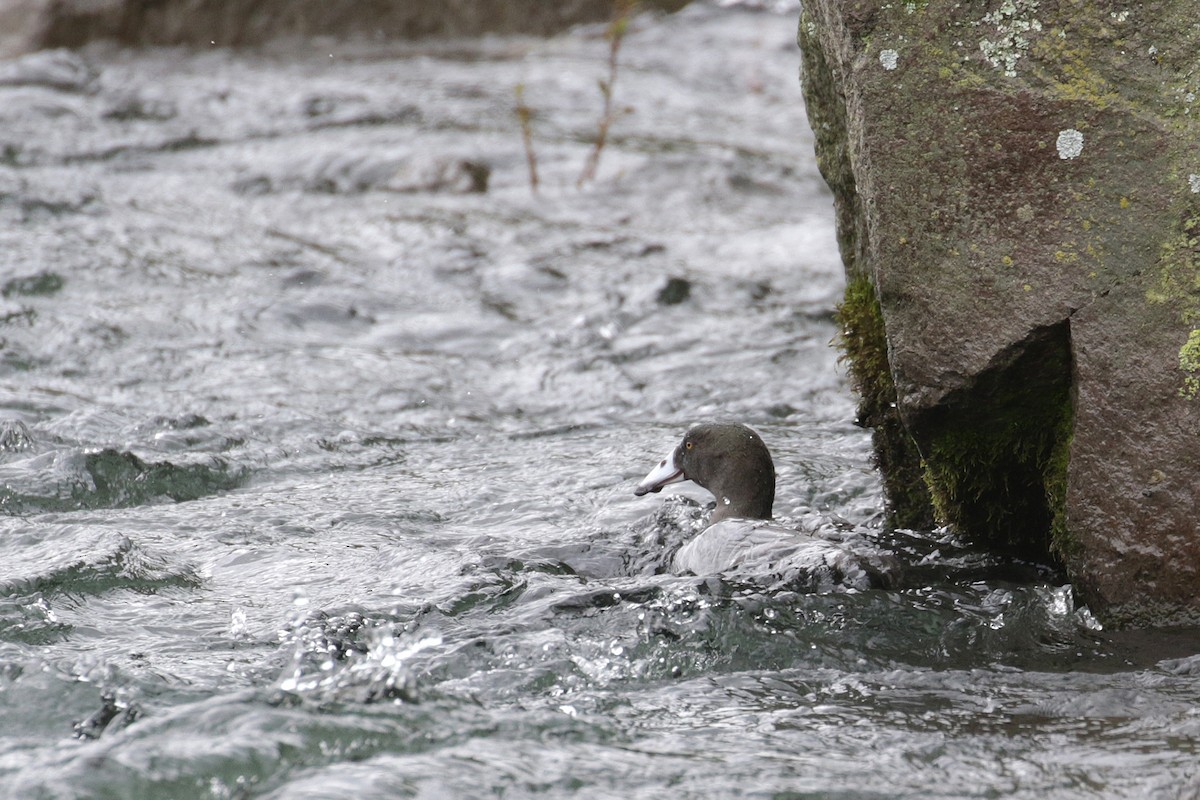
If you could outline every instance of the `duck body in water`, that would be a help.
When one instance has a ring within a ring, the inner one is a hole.
[[[894,561],[884,553],[859,553],[840,543],[782,526],[771,521],[775,494],[775,468],[768,449],[759,434],[742,424],[708,423],[691,427],[677,446],[638,485],[634,493],[639,496],[660,491],[667,485],[690,480],[711,492],[717,501],[708,527],[674,554],[671,572],[701,575],[718,574],[792,586],[801,585],[817,590],[837,587],[864,588],[891,583]]]

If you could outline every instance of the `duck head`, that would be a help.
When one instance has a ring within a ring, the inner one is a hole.
[[[700,424],[689,429],[679,444],[640,482],[635,490],[637,496],[659,491],[669,484],[691,480],[712,493],[716,499],[716,508],[711,519],[712,523],[728,517],[771,519],[775,488],[775,471],[769,451],[757,433],[742,424]]]

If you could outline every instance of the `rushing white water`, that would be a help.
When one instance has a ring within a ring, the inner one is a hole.
[[[1097,797],[1172,796],[1196,788],[1200,647],[1192,633],[1122,635],[1101,631],[1052,570],[964,550],[947,532],[886,531],[866,433],[853,426],[854,403],[829,344],[842,283],[829,197],[817,172],[799,90],[794,11],[701,2],[670,18],[639,17],[622,46],[615,121],[595,181],[575,186],[596,129],[608,51],[601,26],[547,40],[507,39],[386,46],[324,43],[262,51],[46,53],[11,66],[0,89],[0,529],[0,795],[15,797]],[[633,485],[693,421],[716,418],[748,422],[764,435],[779,469],[776,515],[824,535],[858,538],[897,554],[905,574],[891,589],[810,593],[666,573],[672,553],[697,529],[706,495],[688,484],[638,499]],[[521,85],[542,181],[532,193],[515,105]],[[487,192],[469,192],[481,164],[489,169]]]

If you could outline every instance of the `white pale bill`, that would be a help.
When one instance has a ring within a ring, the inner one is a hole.
[[[681,469],[675,464],[674,449],[657,466],[648,473],[638,485],[635,491],[636,496],[659,491],[666,485],[686,480]]]

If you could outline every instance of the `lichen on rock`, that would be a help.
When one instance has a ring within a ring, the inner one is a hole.
[[[1030,48],[1030,37],[1042,31],[1042,23],[1034,16],[1039,6],[1038,0],[1004,0],[998,8],[985,14],[975,25],[984,26],[990,32],[979,40],[979,48],[985,60],[994,68],[1001,69],[1007,77],[1016,77],[1016,64]]]
[[[1200,393],[1200,329],[1193,329],[1190,333],[1187,341],[1179,350],[1179,366],[1184,375],[1183,386],[1180,390],[1181,395],[1188,399],[1195,400]]]

